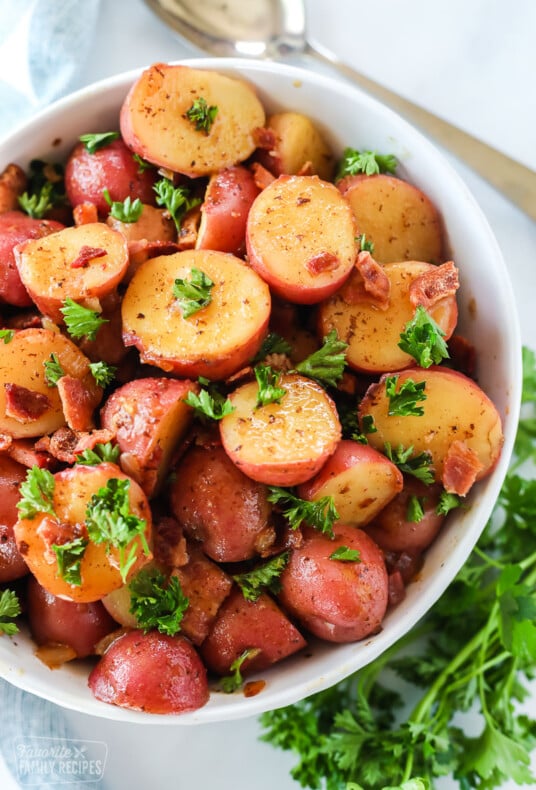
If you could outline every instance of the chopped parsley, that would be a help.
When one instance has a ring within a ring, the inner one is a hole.
[[[131,199],[130,195],[126,197],[124,201],[112,201],[110,194],[108,189],[103,189],[103,195],[110,208],[109,216],[121,222],[128,224],[138,221],[143,211],[143,204],[139,198]]]
[[[163,206],[168,212],[175,224],[178,234],[181,229],[181,224],[185,214],[191,209],[200,204],[200,198],[190,198],[190,191],[188,187],[182,186],[175,188],[172,182],[168,178],[163,178],[155,184],[153,188],[156,194],[156,202],[158,206]]]
[[[332,538],[334,537],[333,528],[334,522],[340,518],[335,506],[333,496],[325,496],[317,500],[308,501],[299,498],[289,489],[273,486],[268,486],[268,501],[278,506],[284,516],[288,521],[291,528],[296,530],[303,523],[316,529]]]
[[[195,131],[202,131],[208,135],[217,115],[218,110],[217,106],[209,105],[204,97],[196,98],[190,107],[186,112],[185,116],[195,127]]]
[[[84,538],[80,537],[63,544],[52,544],[52,549],[55,551],[59,576],[66,582],[72,585],[81,586],[81,562],[88,544],[88,540]]]
[[[30,195],[27,191],[18,197],[18,202],[21,209],[31,217],[35,219],[39,219],[43,218],[45,214],[53,208],[55,204],[54,195],[54,185],[50,182],[45,182],[38,191]]]
[[[391,376],[387,376],[385,380],[385,385],[386,393],[389,399],[388,416],[422,416],[424,412],[423,408],[417,404],[427,399],[424,381],[416,383],[411,379],[406,379],[397,391],[397,385],[399,376],[395,374]]]
[[[1,340],[6,344],[10,343],[14,337],[15,331],[11,329],[0,329],[0,340]]]
[[[69,334],[75,338],[87,337],[89,341],[94,341],[98,331],[103,324],[109,321],[100,317],[98,311],[81,306],[69,297],[64,301],[64,305],[60,310],[64,317],[65,325]]]
[[[157,568],[141,569],[128,585],[131,598],[130,612],[136,617],[139,627],[146,631],[155,628],[162,633],[172,636],[180,631],[183,618],[189,604],[189,600],[184,594],[177,576],[172,575],[168,578]]]
[[[216,386],[209,385],[209,389],[201,388],[199,394],[189,391],[184,399],[185,403],[195,409],[196,416],[218,421],[222,419],[233,412],[235,408],[229,399],[224,397],[219,391]]]
[[[443,331],[422,306],[418,304],[414,316],[406,325],[400,336],[400,341],[398,345],[402,350],[412,356],[421,367],[427,368],[434,364],[439,364],[445,359],[449,358],[448,348],[444,339],[445,335]]]
[[[344,150],[342,159],[339,163],[335,179],[337,181],[348,175],[356,175],[362,173],[369,176],[381,173],[395,173],[397,165],[397,158],[393,155],[382,155],[372,151],[361,151],[349,147]]]
[[[286,551],[271,558],[266,562],[250,571],[239,574],[233,576],[234,581],[238,584],[246,601],[256,602],[265,589],[275,594],[281,590],[280,577],[289,559],[289,552]]]
[[[356,241],[359,247],[360,252],[368,251],[372,256],[374,252],[374,243],[366,239],[366,234],[360,234],[356,237]]]
[[[47,513],[54,516],[53,496],[55,487],[55,479],[51,472],[37,466],[33,466],[27,470],[25,479],[21,484],[19,490],[21,496],[17,504],[17,508],[19,512],[19,518],[24,519],[31,519],[40,513]]]
[[[352,549],[344,545],[338,547],[329,557],[329,559],[338,561],[349,562],[361,562],[360,552],[358,550]]]
[[[56,353],[51,353],[49,359],[44,361],[43,363],[45,370],[45,379],[48,386],[51,387],[56,386],[59,379],[63,377],[65,374],[58,357]]]
[[[241,669],[244,662],[248,659],[253,659],[261,652],[260,648],[248,648],[230,665],[230,671],[232,674],[221,678],[220,683],[221,689],[226,693],[232,693],[241,687],[244,681],[241,673]]]
[[[19,616],[21,612],[21,606],[17,594],[13,591],[9,589],[5,589],[0,592],[0,633],[8,635],[13,635],[20,630],[13,620]]]
[[[214,283],[205,273],[197,268],[193,267],[191,271],[191,275],[190,279],[177,278],[174,282],[173,289],[173,296],[177,299],[183,318],[187,318],[196,313],[211,303],[212,297],[211,293]]]
[[[425,498],[417,496],[412,494],[408,499],[406,510],[406,521],[413,523],[420,523],[424,517],[424,504]]]
[[[464,507],[462,499],[457,495],[443,490],[440,495],[438,503],[435,510],[438,515],[447,515],[450,511],[459,507]]]
[[[410,474],[428,485],[434,482],[434,475],[431,455],[427,452],[423,452],[412,458],[413,446],[405,448],[400,444],[394,451],[391,447],[390,443],[386,442],[384,450],[385,454],[403,473]]]
[[[101,463],[108,462],[117,464],[120,456],[120,450],[118,446],[111,443],[110,441],[106,443],[97,443],[93,449],[87,448],[76,456],[76,463],[82,465],[98,465]]]
[[[255,365],[254,371],[258,387],[256,406],[257,409],[272,403],[280,403],[281,399],[286,395],[286,390],[278,385],[280,378],[280,374],[273,370],[271,366],[262,364]]]
[[[114,380],[117,369],[116,367],[110,365],[103,361],[97,361],[99,362],[90,363],[89,368],[94,379],[98,386],[105,387],[112,383]]]
[[[263,360],[270,354],[289,354],[291,350],[290,344],[285,339],[275,332],[270,332],[263,342],[259,350],[252,360],[252,364],[255,364]]]
[[[120,134],[117,130],[113,132],[97,133],[92,134],[90,133],[81,135],[79,139],[84,145],[86,149],[90,154],[94,154],[98,150],[109,145],[111,143],[120,138]]]
[[[336,330],[332,329],[323,339],[323,344],[321,348],[314,352],[308,357],[296,366],[296,371],[314,380],[323,385],[335,387],[343,375],[346,362],[346,351],[349,345],[338,338]]]

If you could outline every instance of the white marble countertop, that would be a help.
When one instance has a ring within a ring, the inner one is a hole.
[[[310,34],[353,66],[536,170],[536,92],[534,88],[536,53],[533,34],[536,27],[536,4],[531,0],[517,0],[505,7],[503,0],[404,0],[378,0],[366,4],[358,0],[308,0]],[[103,783],[89,786],[108,790],[166,788],[177,790],[274,790],[297,790],[298,786],[288,775],[295,758],[258,741],[259,729],[255,719],[189,728],[126,725],[67,712],[74,737],[107,742],[108,754]],[[181,42],[138,0],[101,0],[99,23],[89,59],[82,70],[78,85],[138,66],[198,54]],[[519,310],[523,342],[536,349],[536,323],[533,315],[536,296],[536,225],[462,165],[451,159],[479,201],[497,237],[510,270]],[[9,775],[0,758],[0,788],[14,790],[22,786]],[[458,788],[456,781],[446,779],[437,784],[444,790]],[[536,683],[527,710],[536,711]],[[504,786],[512,790],[516,785],[510,783]]]

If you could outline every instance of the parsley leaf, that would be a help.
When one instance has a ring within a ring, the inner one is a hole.
[[[94,154],[98,150],[108,145],[112,142],[120,138],[120,133],[116,131],[115,132],[95,133],[91,134],[91,133],[80,135],[79,140],[84,144],[86,149],[90,154]]]
[[[248,659],[252,659],[260,653],[260,648],[250,648],[243,651],[243,652],[230,666],[231,675],[227,676],[221,678],[220,683],[221,689],[226,693],[232,693],[243,685],[243,678],[241,672],[242,664]]]
[[[101,387],[105,387],[113,382],[117,369],[116,367],[110,365],[103,361],[90,363],[89,368],[96,383]]]
[[[372,241],[368,241],[365,234],[360,234],[356,237],[356,241],[361,252],[366,251],[373,255],[374,251],[374,244]]]
[[[158,206],[163,206],[169,213],[175,224],[178,233],[180,233],[182,220],[187,211],[200,204],[201,202],[200,198],[190,198],[190,191],[188,187],[182,186],[175,188],[170,180],[166,178],[161,178],[153,187],[156,194],[156,202]]]
[[[399,375],[386,376],[385,383],[386,393],[389,399],[388,416],[422,416],[424,412],[423,408],[416,403],[426,400],[424,381],[416,383],[411,379],[406,379],[397,391],[397,386]]]
[[[395,155],[383,155],[370,151],[361,151],[348,147],[344,150],[342,159],[339,163],[335,179],[337,181],[348,175],[354,175],[363,173],[369,176],[381,173],[395,173],[397,165],[397,161]]]
[[[15,332],[14,330],[10,329],[0,329],[0,340],[3,340],[4,344],[7,344],[11,342],[14,336]]]
[[[51,182],[45,182],[37,192],[30,194],[26,191],[18,197],[18,202],[21,209],[31,217],[35,219],[41,219],[49,210],[53,208],[55,204],[54,191],[54,184]]]
[[[224,417],[232,413],[235,409],[230,400],[222,395],[215,386],[211,386],[210,389],[201,388],[199,395],[191,391],[189,391],[183,401],[195,409],[196,415],[202,418],[207,418],[218,421]]]
[[[12,620],[19,616],[21,612],[20,602],[15,592],[9,589],[3,589],[0,594],[0,632],[8,635],[12,635],[18,632],[19,628]]]
[[[212,299],[211,293],[214,283],[203,271],[193,267],[191,271],[191,278],[187,279],[179,278],[175,279],[173,287],[173,296],[177,299],[183,318],[185,319],[196,313],[211,303]]]
[[[238,584],[246,600],[253,602],[257,600],[266,588],[275,594],[279,592],[281,588],[280,581],[281,574],[289,560],[289,552],[287,551],[268,559],[268,561],[250,571],[239,574],[233,576],[234,581]]]
[[[346,546],[339,546],[329,557],[329,559],[334,560],[348,562],[361,562],[359,550],[351,549]]]
[[[105,543],[107,552],[113,548],[117,549],[119,554],[119,568],[124,584],[129,571],[136,561],[137,550],[140,543],[145,554],[149,555],[149,548],[145,537],[146,521],[131,513],[129,496],[130,480],[124,479],[112,478],[107,481],[106,486],[100,488],[97,493],[93,494],[86,508],[86,526],[90,540],[96,544]],[[130,545],[130,552],[125,553]]]
[[[27,470],[26,478],[21,484],[19,489],[21,497],[17,504],[17,508],[19,512],[19,518],[24,519],[30,519],[40,513],[47,513],[54,516],[53,497],[55,485],[54,477],[50,471],[41,468],[36,465]]]
[[[217,115],[218,110],[217,106],[209,105],[204,97],[200,97],[195,99],[190,108],[186,111],[185,115],[194,126],[196,131],[202,131],[208,135]]]
[[[290,344],[281,336],[274,332],[270,332],[263,342],[259,350],[252,360],[252,364],[255,364],[263,360],[270,354],[289,354],[291,350]]]
[[[338,338],[336,330],[332,329],[323,339],[323,344],[321,348],[314,352],[308,357],[296,366],[296,371],[315,380],[321,384],[335,387],[337,383],[343,376],[346,360],[346,351],[348,344]]]
[[[59,576],[69,584],[79,586],[81,585],[81,562],[88,543],[87,539],[80,537],[63,544],[52,544],[52,548],[56,555]]]
[[[421,305],[417,305],[414,317],[406,325],[400,336],[400,341],[398,345],[402,350],[412,356],[421,367],[427,368],[434,364],[440,364],[443,359],[450,358],[447,345],[444,339],[445,333]]]
[[[276,372],[269,365],[259,364],[255,366],[254,371],[258,386],[258,390],[256,408],[262,407],[272,403],[279,403],[286,393],[286,390],[278,385],[280,378],[280,374]]]
[[[171,575],[167,580],[163,573],[156,568],[141,570],[128,585],[131,598],[130,612],[135,616],[138,622],[138,626],[146,632],[152,628],[156,628],[162,633],[172,636],[180,631],[182,619],[190,601],[184,594],[177,576]]]
[[[147,170],[153,168],[153,165],[149,162],[145,160],[138,154],[134,152],[133,159],[138,166],[138,173],[143,174]]]
[[[112,201],[110,194],[108,189],[103,189],[103,195],[110,208],[110,216],[119,221],[128,224],[133,223],[138,221],[143,211],[143,205],[140,199],[136,198],[132,201],[130,195],[126,197],[124,201]]]
[[[93,449],[87,448],[81,453],[77,454],[76,459],[76,463],[83,465],[98,465],[104,462],[108,462],[117,464],[120,454],[120,450],[118,446],[114,445],[110,442],[105,443],[97,443]]]
[[[434,481],[434,476],[431,455],[427,452],[423,452],[411,458],[413,451],[413,446],[405,448],[400,444],[394,451],[391,447],[390,443],[387,442],[384,449],[385,455],[404,473],[412,475],[426,484],[431,485]]]
[[[334,537],[333,528],[334,522],[340,518],[334,504],[333,496],[325,496],[317,500],[308,501],[298,498],[291,490],[269,485],[267,500],[280,508],[283,515],[288,521],[292,529],[297,529],[303,523],[316,529],[332,538]]]
[[[51,353],[49,359],[44,361],[45,375],[45,379],[49,387],[56,386],[59,379],[63,377],[65,374],[58,357],[55,353]]]
[[[462,499],[457,495],[443,490],[440,495],[439,500],[434,511],[439,515],[447,515],[451,510],[459,507],[463,507]]]
[[[424,517],[424,497],[420,497],[412,494],[408,499],[406,510],[406,521],[414,523],[420,523]]]
[[[98,312],[82,306],[70,298],[68,298],[64,301],[64,305],[60,310],[64,317],[64,321],[68,332],[72,337],[76,338],[87,337],[89,341],[94,341],[100,326],[109,320],[101,318]]]

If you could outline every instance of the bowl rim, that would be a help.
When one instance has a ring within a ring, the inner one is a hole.
[[[461,177],[430,140],[395,112],[346,80],[297,66],[251,59],[229,58],[190,57],[171,62],[175,64],[226,72],[254,81],[255,74],[276,74],[296,82],[311,83],[339,96],[343,100],[354,101],[386,120],[391,127],[401,130],[402,136],[414,139],[419,151],[432,159],[439,169],[439,181],[445,180],[465,201],[478,225],[474,230],[492,258],[496,273],[501,276],[501,300],[510,308],[510,322],[506,330],[507,363],[508,369],[507,405],[503,419],[504,446],[496,467],[486,480],[484,496],[477,496],[479,527],[466,530],[460,539],[454,542],[448,561],[449,574],[441,574],[426,585],[426,595],[414,595],[410,616],[387,618],[389,627],[369,639],[346,646],[346,661],[332,662],[318,677],[306,679],[277,690],[266,690],[254,697],[217,694],[219,703],[214,703],[214,691],[207,705],[192,713],[157,715],[124,709],[74,694],[53,681],[60,676],[55,672],[48,684],[39,682],[29,671],[21,671],[10,662],[11,648],[4,650],[4,640],[0,644],[0,676],[18,687],[66,708],[90,715],[131,723],[175,725],[186,725],[225,721],[257,715],[267,710],[286,706],[332,685],[371,662],[413,628],[440,596],[463,565],[489,518],[506,474],[515,438],[520,407],[522,378],[520,329],[512,287],[501,251],[483,212]],[[0,162],[21,133],[76,108],[79,103],[123,87],[126,95],[129,86],[146,67],[140,67],[104,78],[67,95],[20,124],[0,141]],[[279,668],[296,664],[296,656],[269,670],[276,673]],[[325,650],[333,650],[341,646],[328,644]]]

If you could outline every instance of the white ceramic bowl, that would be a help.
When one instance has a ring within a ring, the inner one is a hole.
[[[373,660],[416,624],[446,588],[468,556],[489,517],[504,478],[516,430],[521,381],[520,341],[514,301],[505,265],[488,224],[468,189],[434,146],[397,115],[350,85],[307,71],[273,63],[225,59],[196,59],[185,63],[245,78],[255,85],[268,111],[291,109],[305,113],[313,119],[339,154],[347,146],[395,154],[400,162],[399,174],[425,191],[442,213],[453,258],[460,270],[460,329],[478,349],[478,381],[495,403],[504,419],[505,444],[503,454],[492,475],[477,485],[470,496],[471,508],[451,514],[444,529],[429,551],[422,571],[408,589],[406,599],[387,615],[381,633],[364,641],[345,645],[314,644],[303,654],[298,655],[261,674],[267,685],[259,695],[249,698],[239,694],[212,693],[209,703],[198,711],[177,716],[157,716],[126,710],[96,701],[87,687],[88,666],[82,662],[52,672],[34,656],[34,645],[26,633],[0,639],[0,674],[15,685],[58,704],[88,714],[129,722],[188,725],[241,718],[289,704],[331,685]],[[96,83],[54,104],[0,144],[0,170],[12,161],[25,167],[33,157],[59,161],[65,158],[80,134],[91,131],[118,129],[118,109],[138,72],[130,72]]]

